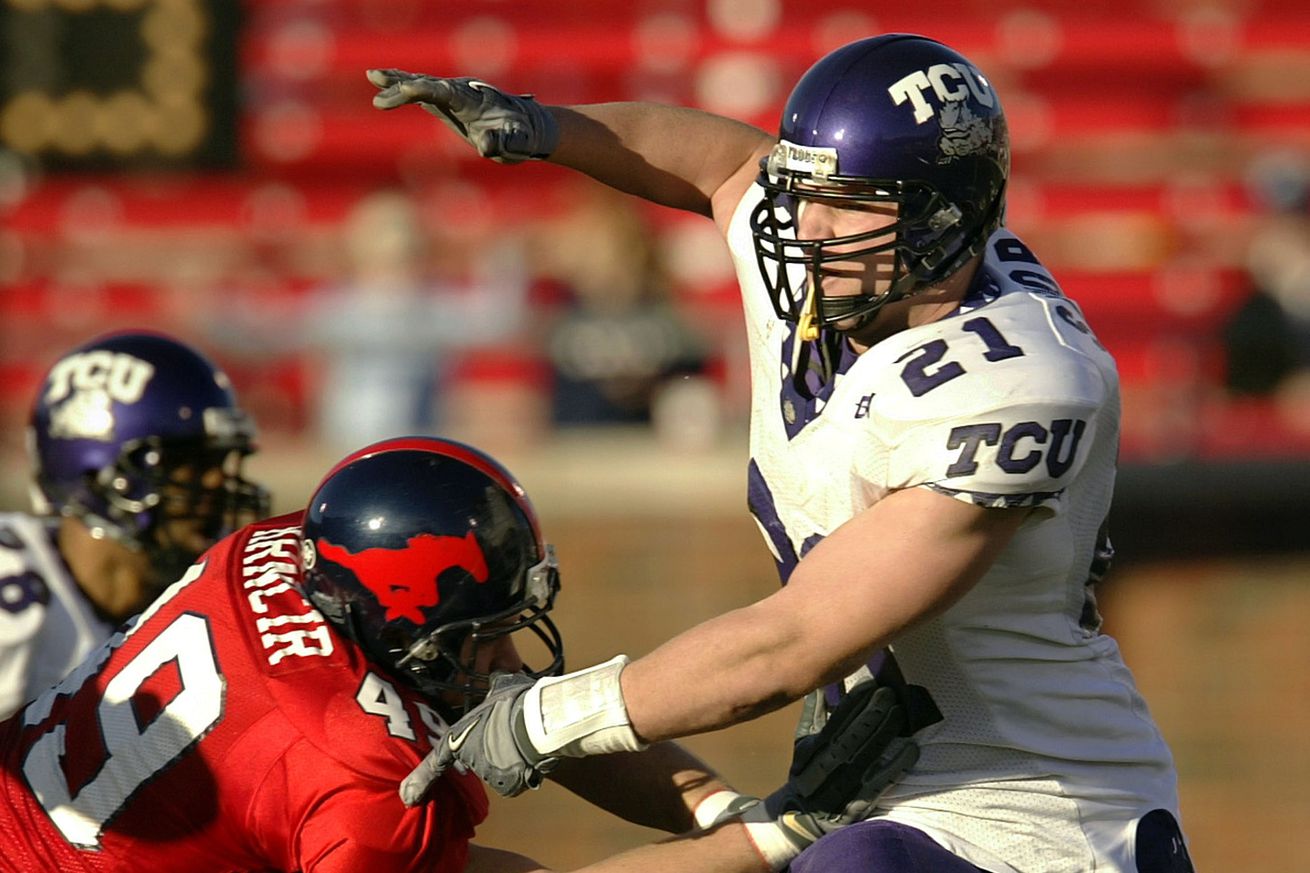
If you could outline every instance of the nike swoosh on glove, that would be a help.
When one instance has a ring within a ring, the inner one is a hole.
[[[472,771],[502,796],[515,796],[530,788],[537,788],[559,758],[539,755],[527,739],[523,716],[523,696],[536,680],[521,673],[494,675],[486,698],[453,725],[437,745],[402,782],[400,789],[401,798],[407,806],[415,806],[423,801],[432,785],[446,769],[453,766],[460,772]]]

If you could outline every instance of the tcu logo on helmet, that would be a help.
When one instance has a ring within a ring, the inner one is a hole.
[[[48,380],[46,402],[52,405],[50,432],[53,437],[112,440],[114,424],[111,403],[130,404],[140,400],[155,371],[153,364],[125,353],[96,350],[72,355],[54,364]],[[54,404],[69,398],[55,409]]]
[[[56,363],[50,374],[46,397],[48,402],[57,402],[72,391],[97,390],[106,392],[112,400],[122,403],[133,403],[140,399],[154,371],[154,365],[125,353],[96,350],[72,355]]]
[[[995,105],[996,97],[988,81],[979,71],[963,63],[938,63],[927,68],[910,73],[889,87],[888,92],[897,106],[909,100],[914,110],[915,123],[921,124],[933,117],[936,111],[924,96],[930,89],[944,106],[967,100],[970,95],[981,104],[989,108]]]
[[[485,558],[471,530],[464,538],[423,533],[410,538],[404,549],[367,548],[355,553],[322,539],[318,540],[318,555],[351,570],[362,584],[371,590],[385,609],[385,620],[405,618],[421,626],[426,620],[421,608],[436,606],[439,602],[438,578],[447,568],[458,567],[464,569],[479,583],[487,582],[489,573]]]

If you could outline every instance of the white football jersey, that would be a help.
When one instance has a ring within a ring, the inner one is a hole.
[[[847,349],[836,354],[835,375],[819,392],[798,392],[792,382],[795,325],[778,320],[758,271],[748,219],[762,192],[755,185],[738,207],[728,233],[744,298],[752,371],[750,504],[784,576],[823,537],[894,490],[921,487],[980,505],[1037,507],[977,586],[944,614],[900,635],[891,649],[907,681],[927,688],[945,718],[917,734],[923,751],[917,764],[885,798],[885,816],[920,828],[969,861],[992,871],[1136,870],[1129,838],[1133,819],[1159,807],[1178,815],[1174,763],[1112,639],[1101,632],[1089,574],[1114,487],[1121,401],[1115,364],[1046,270],[1016,236],[1003,229],[991,236],[980,275],[960,309],[945,319],[899,332],[858,356]]]
[[[53,521],[16,513],[0,513],[0,719],[6,718],[28,701],[59,681],[94,648],[110,636],[114,628],[96,615],[55,547]]]

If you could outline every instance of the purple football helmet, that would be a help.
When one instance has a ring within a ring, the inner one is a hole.
[[[564,668],[561,636],[548,615],[560,584],[553,549],[542,541],[534,509],[518,482],[492,458],[468,446],[441,438],[413,436],[385,440],[357,451],[336,465],[315,491],[302,520],[305,594],[345,635],[360,645],[371,661],[457,715],[484,696],[491,676],[475,668],[478,646],[526,629],[544,646],[543,663],[523,672],[536,677],[556,674]]]
[[[268,492],[241,477],[242,460],[254,451],[254,426],[237,403],[226,375],[193,349],[165,335],[147,332],[122,332],[99,337],[65,354],[49,369],[31,412],[29,437],[38,511],[81,519],[96,537],[108,537],[149,556],[154,588],[169,584],[199,555],[193,537],[185,544],[173,538],[169,521],[188,518],[199,523],[199,531],[210,544],[240,526],[268,514]]]
[[[1005,187],[1009,169],[1008,132],[1000,101],[990,82],[966,58],[939,42],[911,34],[890,34],[855,41],[828,54],[810,68],[794,88],[783,110],[778,145],[764,162],[759,180],[767,195],[750,218],[759,267],[780,319],[826,327],[846,318],[864,324],[883,305],[950,276],[981,249],[1003,220]],[[832,205],[896,204],[895,223],[875,231],[826,239],[796,240],[797,218],[805,198],[821,198]],[[811,309],[804,275],[823,276],[826,264],[886,252],[895,254],[890,287],[885,293],[843,297],[816,294]]]

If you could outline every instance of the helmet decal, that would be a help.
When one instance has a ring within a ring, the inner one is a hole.
[[[50,371],[44,400],[50,407],[50,436],[67,439],[89,439],[108,442],[116,439],[113,403],[132,404],[139,401],[155,371],[153,364],[126,353],[103,350],[95,350],[70,355],[56,363]]]
[[[971,93],[976,101],[989,108],[996,106],[996,97],[988,81],[978,70],[964,63],[937,63],[925,71],[918,69],[889,86],[888,92],[896,105],[901,105],[908,99],[914,110],[915,123],[922,124],[933,117],[934,109],[924,95],[931,90],[945,109],[968,99]]]
[[[147,555],[152,571],[151,588],[171,584],[211,543],[269,512],[268,491],[243,476],[244,459],[256,451],[256,432],[249,415],[239,404],[227,375],[197,350],[169,336],[151,331],[122,331],[99,336],[64,354],[50,366],[30,413],[28,439],[34,478],[34,505],[37,511],[80,520],[97,537],[109,538]]]
[[[951,103],[943,108],[940,121],[942,130],[940,142],[941,162],[977,154],[985,154],[994,147],[995,130],[992,124],[970,109],[967,103]]]
[[[386,620],[407,619],[420,626],[427,620],[422,609],[438,606],[440,599],[437,581],[446,570],[457,567],[463,569],[480,584],[488,580],[488,567],[483,553],[473,533],[469,531],[463,538],[423,533],[411,537],[403,549],[369,547],[355,553],[323,539],[318,539],[317,550],[319,555],[352,571],[363,585],[370,589],[384,608]]]
[[[535,513],[521,485],[498,462],[471,446],[438,437],[406,436],[383,440],[353,452],[332,468],[313,494],[302,519],[302,585],[309,598],[342,634],[358,643],[372,663],[427,695],[448,719],[484,697],[496,666],[479,660],[479,652],[523,630],[521,641],[536,642],[521,669],[530,675],[551,675],[563,669],[563,642],[549,615],[560,581],[553,550],[541,537]]]

